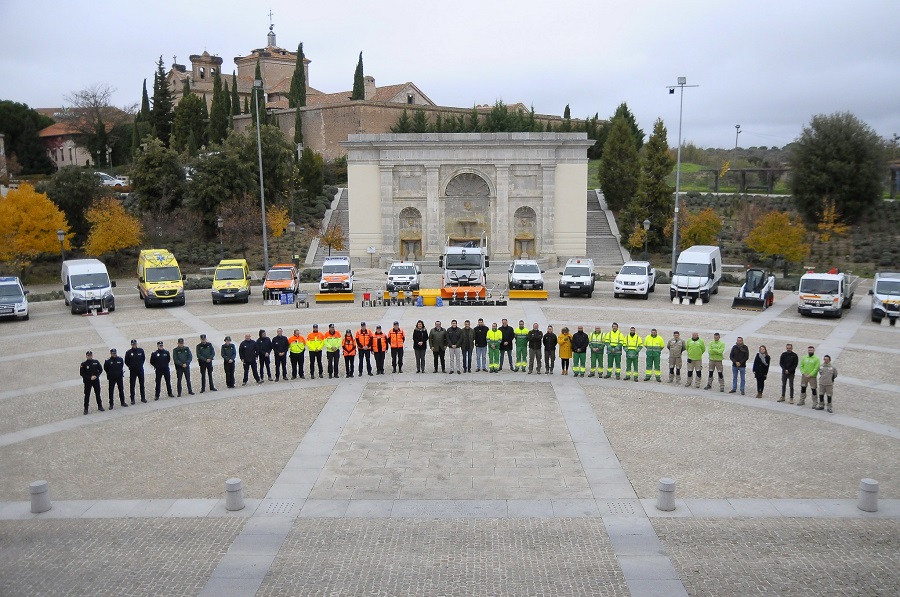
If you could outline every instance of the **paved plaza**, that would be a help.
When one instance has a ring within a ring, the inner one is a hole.
[[[35,303],[30,322],[0,322],[0,595],[633,595],[897,595],[900,583],[900,330],[870,322],[863,292],[841,320],[805,319],[796,314],[794,294],[778,291],[775,305],[762,314],[729,309],[736,289],[726,288],[707,305],[672,305],[663,287],[649,301],[613,299],[611,283],[599,283],[593,299],[552,297],[546,302],[513,301],[506,307],[459,307],[263,306],[257,296],[247,305],[212,305],[207,291],[189,291],[186,308],[146,309],[123,281],[114,314],[98,317],[72,317],[60,302]],[[409,339],[415,323],[479,318],[555,326],[635,326],[643,337],[655,326],[664,339],[697,331],[707,342],[718,331],[729,348],[740,334],[752,350],[765,343],[774,359],[763,400],[755,399],[755,380],[748,374],[746,396],[665,383],[570,377],[516,373],[432,374],[416,375],[412,350],[407,348],[403,375],[286,381],[226,390],[220,361],[214,364],[218,392],[199,393],[199,369],[192,369],[195,395],[155,400],[148,365],[149,403],[82,415],[82,388],[77,368],[89,348],[102,361],[115,346],[122,355],[134,337],[149,354],[162,339],[170,351],[181,336],[192,349],[204,332],[218,349],[226,333],[239,342],[243,334],[335,324],[340,331],[399,320]],[[832,357],[839,371],[832,414],[775,401],[780,393],[777,357],[789,341],[801,355],[810,343]],[[867,513],[856,508],[860,480],[871,477],[880,481],[879,512]],[[48,480],[53,509],[41,514],[30,513],[29,483]],[[663,476],[677,481],[675,511],[656,510],[657,483]],[[234,476],[243,480],[245,508],[225,510],[225,481]]]

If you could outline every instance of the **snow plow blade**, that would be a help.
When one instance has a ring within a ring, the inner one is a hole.
[[[746,310],[751,311],[764,311],[766,307],[765,300],[759,298],[737,297],[733,299],[732,309]]]

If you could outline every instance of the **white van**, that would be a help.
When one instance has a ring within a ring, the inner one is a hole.
[[[353,292],[354,273],[351,267],[349,257],[337,256],[335,257],[326,257],[323,262],[319,287],[320,292],[338,292],[349,293]]]
[[[722,274],[722,261],[720,249],[716,246],[696,245],[685,250],[679,255],[670,286],[670,299],[688,299],[692,300],[701,299],[703,303],[709,303],[710,295],[717,294]]]
[[[64,292],[65,304],[70,307],[72,314],[87,313],[93,309],[115,311],[115,299],[112,290],[116,285],[115,281],[110,280],[106,266],[100,261],[96,259],[65,260],[62,265],[61,278]]]
[[[561,298],[567,293],[572,294],[586,294],[588,298],[591,298],[595,287],[595,276],[593,260],[588,258],[573,258],[568,260],[564,269],[560,274],[559,285],[559,292]]]
[[[387,291],[415,291],[420,289],[420,281],[419,277],[421,272],[419,267],[413,263],[407,262],[396,262],[391,264],[386,272],[387,278],[386,287]]]

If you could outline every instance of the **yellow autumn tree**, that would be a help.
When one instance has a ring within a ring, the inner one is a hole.
[[[86,213],[86,219],[90,225],[90,230],[85,247],[87,255],[98,256],[109,253],[115,253],[123,249],[139,246],[141,241],[142,229],[140,221],[135,217],[127,213],[121,202],[116,198],[107,196],[95,200],[88,209]]]
[[[315,234],[321,244],[327,246],[329,250],[328,254],[330,255],[332,249],[335,250],[340,251],[345,249],[347,240],[342,227],[338,224],[334,224],[324,231],[320,231]]]
[[[696,214],[688,212],[686,216],[686,223],[681,234],[681,247],[690,247],[696,245],[715,245],[722,228],[722,221],[719,215],[711,208],[707,208]]]
[[[0,198],[0,260],[19,273],[39,254],[59,252],[60,248],[57,231],[62,229],[66,235],[63,242],[66,249],[71,249],[69,228],[64,213],[43,193],[37,193],[32,185],[23,182],[18,189],[11,189],[5,198]]]
[[[274,205],[266,208],[266,219],[269,230],[273,238],[277,238],[283,235],[288,226],[291,221],[289,215],[287,208],[279,205]]]
[[[786,262],[799,263],[810,254],[810,244],[806,242],[807,230],[799,218],[791,219],[788,213],[776,211],[763,216],[758,223],[750,232],[747,238],[747,244],[750,248],[764,256],[775,260],[779,257],[783,258]]]
[[[630,249],[635,250],[643,249],[645,240],[647,235],[647,232],[640,223],[636,223],[633,230],[626,243],[626,244]]]
[[[820,241],[827,244],[831,239],[832,235],[839,236],[844,236],[848,230],[848,226],[841,221],[841,215],[837,209],[834,198],[826,198],[824,202],[824,208],[817,226]]]

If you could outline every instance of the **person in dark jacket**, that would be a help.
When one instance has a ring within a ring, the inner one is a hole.
[[[131,404],[135,404],[135,382],[139,380],[141,402],[146,403],[145,390],[144,366],[146,359],[144,350],[138,346],[136,339],[131,339],[131,347],[126,353],[124,359],[124,364],[128,367],[130,376],[130,396]]]
[[[534,323],[532,329],[527,333],[528,357],[528,374],[532,374],[534,369],[535,361],[537,365],[537,374],[541,374],[543,339],[543,332],[539,331],[539,323]]]
[[[545,373],[549,375],[553,373],[555,367],[556,355],[556,349],[558,342],[557,335],[554,333],[552,325],[548,325],[547,330],[543,335],[542,343],[544,351],[544,357]]]
[[[273,381],[271,373],[271,363],[272,341],[266,334],[265,330],[260,329],[257,341],[256,339],[256,346],[259,365],[259,378],[264,381],[267,376],[269,381]]]
[[[515,343],[515,332],[513,327],[509,325],[507,319],[502,319],[501,324],[498,329],[501,333],[500,356],[500,362],[499,371],[503,370],[504,355],[508,358],[510,370],[515,370],[515,365],[513,359],[513,350]]]
[[[80,364],[80,375],[83,381],[84,387],[84,415],[88,415],[90,392],[94,391],[98,409],[102,413],[104,410],[100,394],[101,389],[99,379],[103,372],[103,368],[98,360],[94,359],[92,351],[87,351],[85,360]]]
[[[112,410],[114,406],[114,399],[115,389],[118,388],[120,403],[122,407],[127,407],[124,396],[123,386],[124,374],[124,358],[117,356],[117,350],[114,348],[110,350],[110,356],[104,363],[103,369],[107,377],[108,385],[108,398],[109,404],[108,408]]]
[[[738,337],[735,344],[732,348],[730,354],[730,359],[732,362],[733,384],[730,394],[737,392],[738,376],[740,379],[740,391],[741,395],[745,395],[745,375],[747,362],[749,359],[749,349],[744,343],[742,337]]]
[[[426,330],[423,321],[419,320],[416,324],[412,337],[413,341],[413,346],[416,363],[416,373],[424,373],[425,369],[425,356],[428,345],[428,330]]]
[[[193,395],[190,374],[190,365],[193,359],[193,355],[189,348],[184,345],[184,339],[179,337],[177,347],[173,350],[172,359],[176,370],[177,386],[177,396],[181,398],[182,392],[182,379],[186,379],[186,386],[189,395]]]
[[[474,331],[469,320],[465,320],[462,330],[462,339],[460,343],[460,347],[462,352],[462,362],[463,372],[471,373],[472,356],[474,348]]]
[[[214,385],[213,378],[213,360],[216,354],[214,347],[207,339],[206,334],[200,334],[200,342],[196,346],[196,353],[200,370],[201,378],[201,388],[200,393],[204,393],[206,388],[206,382],[208,377],[209,383],[210,391],[217,391]]]
[[[235,363],[237,354],[237,350],[230,336],[226,336],[220,350],[220,355],[223,362],[223,368],[225,375],[226,387],[231,389],[235,388]]]
[[[478,324],[473,328],[474,334],[473,338],[475,348],[476,372],[487,371],[487,357],[488,347],[487,334],[489,329],[485,324],[483,318],[478,318]]]
[[[250,333],[245,335],[245,340],[239,345],[238,352],[239,357],[243,364],[243,380],[242,385],[246,386],[248,379],[248,374],[252,368],[253,377],[257,384],[263,383],[258,371],[257,366],[258,353],[257,344],[252,338]]]
[[[584,377],[587,351],[590,340],[588,335],[583,330],[583,326],[579,325],[576,332],[572,337],[571,344],[573,355],[573,362],[572,369],[574,377]]]
[[[286,367],[288,350],[289,346],[288,338],[284,336],[282,328],[278,328],[275,336],[271,341],[275,364],[275,380],[276,382],[283,378],[284,380],[288,379]]]
[[[150,365],[155,369],[155,400],[159,400],[161,387],[161,382],[164,378],[166,385],[168,397],[173,398],[174,395],[172,391],[170,370],[171,356],[169,351],[165,350],[163,341],[157,341],[157,350],[150,355]]]
[[[433,353],[434,367],[434,373],[437,373],[438,364],[440,361],[441,372],[446,373],[445,362],[445,354],[447,346],[447,330],[441,327],[441,322],[436,320],[435,326],[429,333],[428,338],[430,347]]]
[[[758,352],[755,357],[752,367],[752,371],[756,379],[757,385],[757,393],[756,398],[762,398],[766,378],[769,370],[770,362],[770,357],[765,346],[761,345]]]
[[[799,363],[799,358],[797,354],[792,351],[792,344],[787,344],[785,352],[780,355],[779,364],[782,370],[781,385],[781,395],[778,402],[784,402],[786,386],[789,386],[789,392],[790,404],[794,404],[794,383],[795,373]]]
[[[458,327],[457,320],[454,319],[446,332],[446,343],[449,350],[449,373],[452,374],[454,373],[461,374],[462,349],[461,350],[462,334],[462,329]]]

